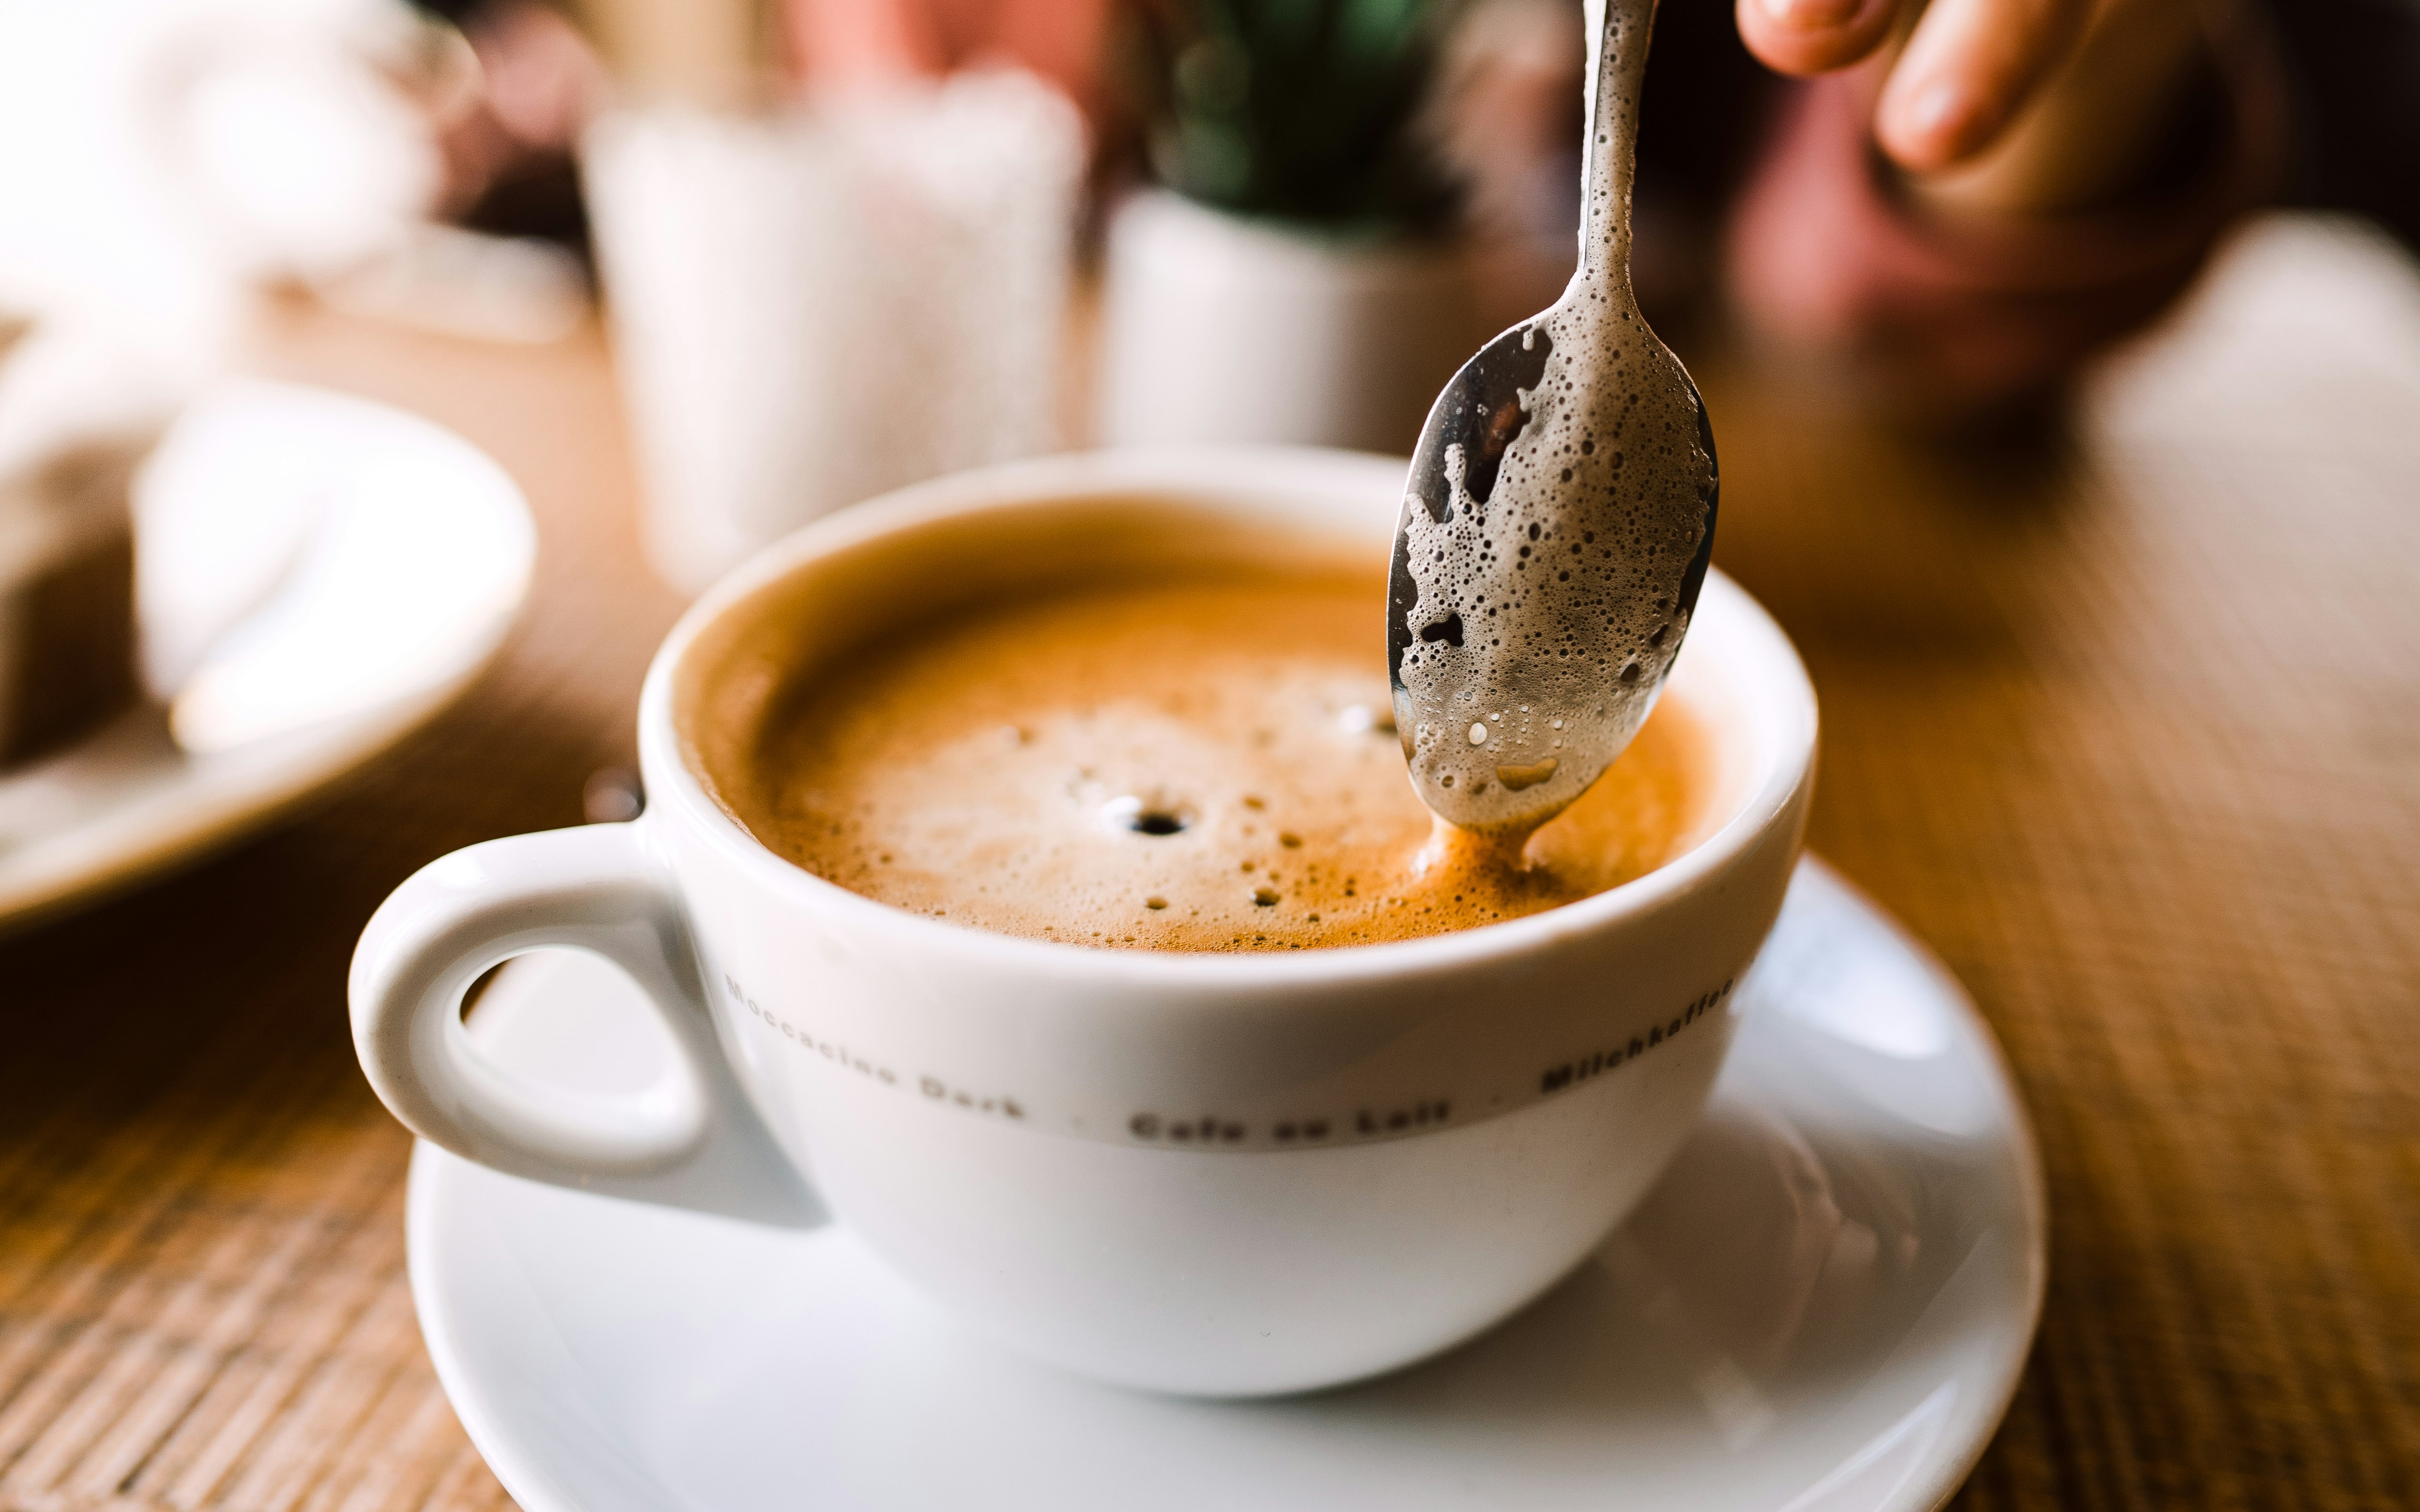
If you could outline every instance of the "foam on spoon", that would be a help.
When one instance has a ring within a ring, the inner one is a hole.
[[[1522,838],[1579,796],[1643,726],[1684,636],[1707,566],[1715,510],[1714,442],[1693,383],[1639,314],[1629,285],[1629,193],[1652,0],[1613,0],[1590,64],[1591,123],[1580,267],[1557,304],[1492,342],[1447,388],[1424,429],[1402,516],[1388,608],[1395,712],[1415,784],[1438,816],[1519,850]]]

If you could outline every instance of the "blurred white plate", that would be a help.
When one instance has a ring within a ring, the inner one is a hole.
[[[137,485],[138,589],[147,677],[168,699],[133,709],[74,747],[0,779],[0,929],[14,925],[192,858],[250,828],[385,749],[450,702],[493,655],[528,591],[535,534],[520,491],[499,467],[467,442],[429,423],[377,404],[295,386],[243,381],[212,390],[178,419]]]
[[[1969,1472],[2008,1406],[2038,1320],[2046,1269],[2044,1206],[2034,1140],[1989,1030],[1947,971],[1827,869],[1809,860],[1741,998],[1747,1015],[1703,1125],[1639,1211],[1569,1280],[1511,1322],[1440,1359],[1364,1385],[1274,1402],[1206,1404],[1100,1387],[1002,1354],[953,1328],[837,1227],[796,1234],[520,1181],[422,1145],[413,1163],[408,1214],[410,1272],[424,1336],[462,1424],[515,1500],[530,1512],[753,1512],[798,1508],[1225,1509],[1786,1512],[1909,1512],[1941,1505]],[[602,1089],[644,1083],[666,1039],[628,981],[596,957],[554,950],[510,964],[480,1001],[472,1030],[508,1066]]]

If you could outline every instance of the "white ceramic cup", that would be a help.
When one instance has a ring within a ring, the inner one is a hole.
[[[1780,629],[1728,579],[1710,577],[1671,687],[1715,730],[1711,833],[1683,856],[1633,882],[1547,913],[1462,933],[1338,950],[1223,955],[1093,949],[985,933],[890,907],[830,884],[767,851],[715,800],[698,753],[732,709],[829,649],[992,593],[1190,563],[1385,562],[1404,482],[1403,463],[1332,452],[1226,450],[1075,455],[945,478],[821,522],[763,552],[697,603],[662,646],[643,692],[639,733],[649,807],[638,821],[491,841],[440,859],[403,884],[369,923],[351,971],[355,1043],[374,1088],[414,1132],[465,1157],[534,1180],[781,1223],[817,1222],[823,1205],[949,1311],[1011,1346],[1097,1378],[1177,1393],[1239,1396],[1306,1390],[1389,1369],[1457,1343],[1521,1306],[1588,1254],[1644,1193],[1696,1119],[1732,1037],[1731,995],[1780,908],[1810,794],[1817,712],[1807,675]],[[621,964],[653,997],[682,1053],[647,1092],[607,1099],[527,1081],[483,1058],[459,1018],[465,988],[498,961],[540,946],[585,947]]]

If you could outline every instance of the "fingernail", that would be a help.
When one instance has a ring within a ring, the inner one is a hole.
[[[1768,17],[1779,24],[1801,30],[1811,30],[1839,27],[1855,19],[1862,8],[1863,0],[1759,0]]]
[[[1974,102],[1968,92],[1951,81],[1935,81],[1916,90],[1897,111],[1902,136],[1914,138],[1943,153],[1953,154],[1961,147],[1973,121]]]

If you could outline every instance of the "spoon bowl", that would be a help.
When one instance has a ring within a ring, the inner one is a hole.
[[[1579,268],[1555,305],[1494,339],[1453,377],[1432,408],[1416,451],[1395,541],[1388,613],[1389,664],[1398,729],[1415,786],[1432,811],[1467,831],[1522,837],[1575,801],[1621,753],[1646,719],[1684,638],[1710,560],[1719,487],[1712,430],[1694,382],[1641,316],[1629,285],[1630,201],[1639,96],[1654,0],[1590,0],[1593,34]]]

